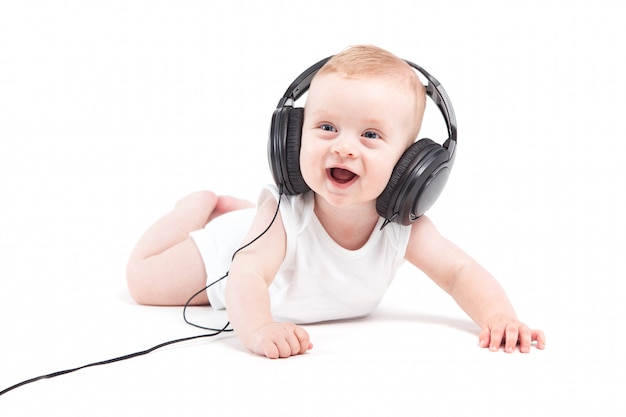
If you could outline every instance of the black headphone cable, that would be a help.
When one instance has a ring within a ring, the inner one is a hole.
[[[217,329],[203,326],[190,322],[186,316],[186,310],[192,300],[213,285],[228,277],[228,271],[221,277],[194,294],[190,298],[185,304],[183,310],[183,317],[185,322],[190,325],[204,330],[208,330],[213,333],[209,333],[172,340],[162,343],[145,350],[102,361],[96,362],[70,369],[59,371],[25,380],[0,391],[0,396],[20,387],[40,380],[52,378],[71,373],[87,368],[115,363],[121,361],[130,359],[148,354],[158,349],[174,344],[201,338],[213,337],[225,332],[231,332],[234,330],[228,328],[231,322],[227,322],[225,326]],[[279,212],[281,200],[284,194],[281,186],[279,190],[279,194],[277,207],[272,219],[268,226],[256,237],[246,244],[237,249],[232,256],[231,262],[239,252],[254,243],[266,233],[273,224]]]

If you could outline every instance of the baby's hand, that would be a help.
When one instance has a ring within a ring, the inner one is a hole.
[[[303,354],[313,347],[308,334],[303,328],[291,323],[272,323],[259,328],[252,336],[250,349],[256,354],[265,356],[271,359],[282,358]]]
[[[537,342],[537,349],[545,349],[545,335],[541,330],[535,329],[531,329],[520,321],[503,317],[493,317],[482,329],[479,336],[479,345],[484,348],[489,347],[489,351],[498,351],[501,345],[504,344],[504,352],[512,353],[518,343],[520,347],[520,352],[524,353],[528,353],[532,342]]]

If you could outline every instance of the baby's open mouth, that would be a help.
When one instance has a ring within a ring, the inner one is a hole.
[[[346,169],[338,168],[330,168],[329,172],[332,179],[341,184],[347,183],[353,180],[358,175]]]

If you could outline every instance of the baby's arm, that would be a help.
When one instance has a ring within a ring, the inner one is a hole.
[[[291,323],[276,323],[272,317],[268,289],[285,257],[286,237],[281,217],[279,214],[269,230],[253,244],[239,252],[235,257],[231,266],[226,291],[226,300],[228,316],[239,338],[246,347],[254,353],[272,358],[287,357],[304,353],[312,347],[308,333],[302,328]],[[270,223],[276,210],[277,201],[269,195],[264,201],[260,202],[258,211],[244,243],[250,241],[259,235]]]
[[[452,296],[459,305],[481,328],[479,343],[481,347],[487,347],[496,352],[504,341],[505,352],[513,352],[517,343],[520,345],[520,352],[528,353],[532,342],[537,341],[537,348],[541,349],[545,348],[545,336],[541,330],[531,329],[518,320],[515,312],[503,289],[490,273],[450,241],[442,237],[428,218],[424,216],[413,224],[406,256],[408,260],[426,273],[431,279]]]

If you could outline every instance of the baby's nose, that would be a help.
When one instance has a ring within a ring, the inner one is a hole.
[[[339,139],[334,145],[332,149],[333,153],[341,157],[348,158],[354,158],[358,156],[356,149],[349,141],[344,139]]]

